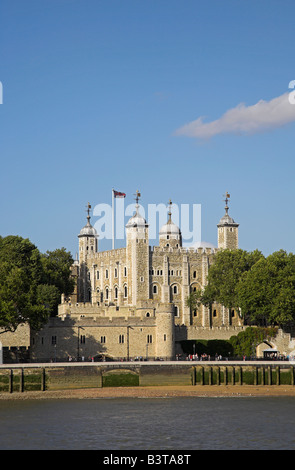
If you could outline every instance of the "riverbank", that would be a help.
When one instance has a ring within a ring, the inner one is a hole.
[[[283,385],[278,386],[274,385],[268,386],[226,385],[196,386],[165,386],[127,387],[111,387],[47,391],[32,391],[28,392],[0,393],[0,400],[27,400],[36,399],[40,400],[53,399],[100,399],[123,398],[161,398],[184,397],[269,397],[279,396],[295,397],[295,386]]]

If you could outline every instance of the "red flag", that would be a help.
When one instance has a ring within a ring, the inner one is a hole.
[[[114,194],[114,197],[121,197],[125,198],[126,196],[126,194],[124,193],[113,190]]]

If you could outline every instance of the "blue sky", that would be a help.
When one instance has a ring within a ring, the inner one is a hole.
[[[203,0],[2,0],[0,8],[0,78],[3,88],[3,102],[0,106],[0,143],[1,171],[0,235],[16,234],[30,239],[43,252],[64,246],[75,255],[78,244],[77,236],[86,220],[85,204],[111,204],[112,188],[126,193],[125,205],[133,203],[135,190],[141,190],[143,205],[165,203],[170,199],[177,204],[202,204],[202,239],[217,244],[217,223],[224,213],[223,193],[230,192],[230,214],[239,224],[239,243],[241,248],[251,251],[258,248],[266,255],[281,248],[294,252],[294,203],[295,199],[294,170],[295,105],[287,101],[290,81],[295,80],[294,55],[294,26],[295,4],[293,0]],[[105,242],[104,249],[110,248],[111,242]]]

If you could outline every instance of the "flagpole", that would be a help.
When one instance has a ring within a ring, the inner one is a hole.
[[[114,189],[112,189],[112,248],[113,250],[115,245],[114,238]]]

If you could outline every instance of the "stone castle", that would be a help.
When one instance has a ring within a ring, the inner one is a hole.
[[[213,304],[211,308],[201,306],[192,311],[187,305],[187,299],[190,293],[205,286],[209,267],[219,249],[238,249],[238,224],[229,216],[228,193],[225,200],[225,213],[217,225],[217,247],[205,242],[199,242],[188,248],[182,246],[182,234],[178,226],[173,223],[170,202],[167,223],[162,226],[159,232],[159,246],[149,246],[149,227],[139,210],[138,197],[135,212],[126,225],[126,247],[104,251],[98,251],[98,234],[90,222],[90,205],[88,205],[87,223],[79,232],[79,255],[71,268],[75,282],[75,290],[68,299],[63,295],[58,310],[58,316],[50,318],[47,324],[39,331],[32,331],[27,324],[20,325],[15,333],[1,333],[0,344],[0,365],[6,353],[7,362],[29,361],[40,362],[74,360],[105,359],[109,357],[120,360],[149,359],[173,360],[181,351],[181,341],[189,340],[227,339],[245,329],[242,318],[236,310],[229,310],[218,304]],[[295,354],[295,339],[281,331],[273,343],[261,345],[265,348],[270,344],[285,354]]]
[[[75,279],[75,289],[71,296],[67,298],[63,295],[58,310],[58,316],[50,318],[47,324],[39,331],[31,331],[27,325],[20,325],[16,333],[1,334],[2,348],[29,351],[29,357],[31,361],[66,360],[70,358],[77,360],[108,356],[117,359],[132,359],[136,358],[153,359],[174,359],[176,354],[181,352],[180,342],[184,340],[209,339],[227,339],[244,329],[243,321],[238,312],[234,310],[229,310],[218,304],[214,304],[211,309],[201,306],[192,311],[187,305],[187,299],[190,293],[203,287],[206,283],[208,271],[219,249],[238,249],[238,224],[229,216],[228,193],[225,200],[225,213],[217,225],[217,247],[205,242],[199,242],[188,248],[182,246],[182,235],[180,229],[172,220],[170,201],[167,222],[159,229],[159,245],[151,247],[149,243],[149,226],[139,210],[139,193],[137,192],[135,212],[126,225],[126,247],[99,252],[97,231],[91,224],[90,207],[88,203],[87,222],[78,235],[79,245],[79,254],[72,267],[72,275]]]
[[[217,225],[218,237],[218,247],[202,242],[188,248],[183,248],[181,230],[173,223],[170,202],[167,223],[159,230],[159,246],[150,247],[149,242],[149,228],[145,219],[141,216],[137,196],[135,212],[126,225],[126,247],[102,252],[98,251],[98,237],[97,232],[90,222],[89,205],[86,225],[81,229],[79,236],[79,255],[72,268],[72,273],[76,280],[76,289],[69,298],[62,297],[62,302],[59,307],[58,317],[50,319],[48,325],[34,335],[32,347],[33,357],[46,360],[48,356],[61,358],[68,356],[83,358],[99,355],[128,359],[139,357],[148,358],[173,359],[179,350],[179,341],[187,339],[227,339],[241,330],[243,323],[238,313],[217,304],[210,309],[202,306],[192,312],[186,303],[189,294],[205,285],[209,267],[214,261],[215,253],[220,249],[238,249],[238,225],[228,214],[228,197],[226,197],[225,213]]]

